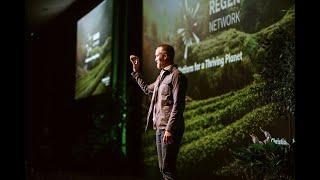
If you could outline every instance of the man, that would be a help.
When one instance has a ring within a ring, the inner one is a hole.
[[[180,144],[184,131],[184,121],[183,114],[185,106],[185,96],[187,85],[187,79],[178,69],[173,61],[174,57],[174,48],[166,44],[158,46],[155,52],[155,60],[157,67],[161,71],[155,82],[149,85],[143,80],[139,71],[140,66],[140,62],[138,57],[134,55],[130,55],[130,60],[133,66],[133,71],[131,74],[145,94],[152,95],[151,103],[149,109],[145,131],[151,123],[156,131],[156,143],[159,167],[164,179],[167,180],[172,180],[176,179],[176,162]]]

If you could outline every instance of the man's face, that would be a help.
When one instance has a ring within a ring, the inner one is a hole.
[[[157,68],[160,69],[164,68],[165,66],[166,68],[167,62],[167,56],[166,52],[162,50],[162,47],[158,47],[155,52],[155,60],[157,64]]]

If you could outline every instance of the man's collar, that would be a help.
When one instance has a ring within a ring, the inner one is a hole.
[[[172,65],[169,65],[165,67],[161,70],[166,71],[172,72],[172,70],[175,65],[174,64],[170,64]]]

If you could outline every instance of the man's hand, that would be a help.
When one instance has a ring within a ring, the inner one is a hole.
[[[140,66],[139,57],[138,57],[134,55],[130,55],[130,60],[132,64],[133,68],[133,72],[135,72],[139,71]]]
[[[169,131],[165,131],[164,137],[163,138],[163,142],[166,143],[171,144],[172,142],[172,135]]]

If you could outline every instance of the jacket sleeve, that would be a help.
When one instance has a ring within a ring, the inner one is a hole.
[[[185,97],[187,86],[187,80],[185,76],[183,74],[179,73],[178,74],[173,76],[172,83],[172,84],[173,106],[171,111],[167,126],[166,125],[166,130],[172,133],[179,127],[184,125],[183,112],[184,112],[185,104]]]
[[[132,72],[131,75],[135,80],[142,90],[146,95],[152,96],[154,90],[155,82],[151,84],[148,85],[142,78],[140,73],[138,72]]]

